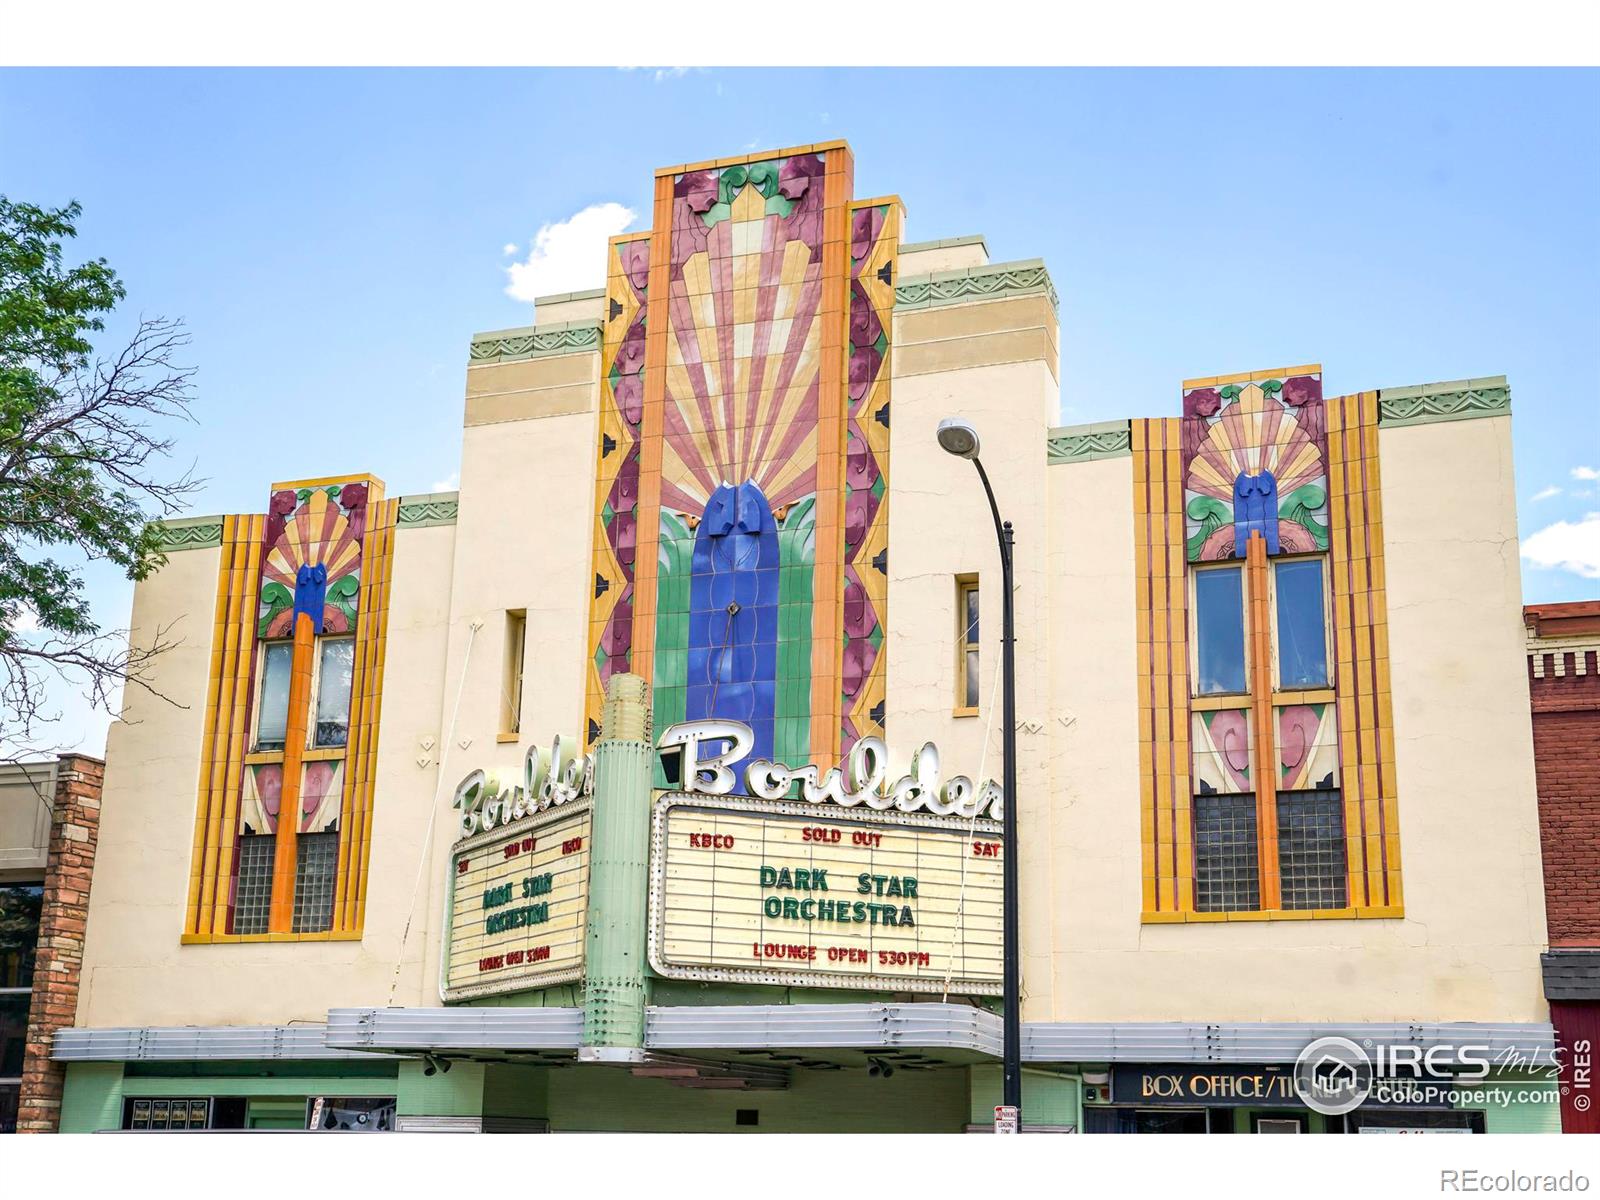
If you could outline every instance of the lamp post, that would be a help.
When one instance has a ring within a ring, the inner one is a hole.
[[[1013,597],[1013,530],[1010,521],[1002,521],[990,482],[979,457],[980,443],[975,426],[961,418],[948,418],[939,423],[936,436],[941,448],[952,455],[972,461],[983,484],[995,526],[1001,560],[1003,605],[1002,639],[1003,705],[1003,975],[1003,1103],[1015,1111],[1020,1132],[1022,1104],[1017,819],[1014,624]]]

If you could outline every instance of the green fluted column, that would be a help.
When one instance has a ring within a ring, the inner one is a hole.
[[[586,938],[584,1047],[643,1048],[647,996],[646,959],[651,777],[651,718],[649,683],[636,675],[622,674],[609,679],[600,739],[595,748],[594,800]]]

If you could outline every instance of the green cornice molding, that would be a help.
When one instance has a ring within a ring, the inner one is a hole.
[[[1510,413],[1510,390],[1504,375],[1380,390],[1379,396],[1379,421],[1384,426],[1404,426],[1434,422],[1506,415]]]
[[[1054,311],[1059,309],[1059,299],[1042,260],[1030,259],[901,278],[895,289],[896,310],[915,310],[959,303],[1041,294],[1047,296]]]
[[[399,500],[397,524],[405,528],[420,528],[445,525],[454,525],[457,521],[459,493],[453,491],[401,496]]]
[[[184,550],[214,548],[221,545],[224,520],[222,516],[200,516],[153,522],[158,538],[157,548],[163,553]]]
[[[1070,464],[1131,455],[1131,423],[1127,420],[1119,420],[1051,429],[1047,438],[1048,456],[1047,460],[1050,465]]]
[[[583,352],[598,352],[601,342],[601,323],[597,320],[586,320],[485,332],[473,335],[469,353],[469,365],[486,365]]]

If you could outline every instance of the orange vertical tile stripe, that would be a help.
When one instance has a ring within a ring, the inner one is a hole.
[[[849,210],[854,169],[847,148],[830,149],[825,156],[822,279],[822,293],[817,317],[821,333],[817,448],[818,452],[813,590],[812,693],[810,720],[811,755],[814,761],[831,764],[837,757],[840,740],[843,619],[844,551],[843,489],[847,428],[846,366],[849,277]]]
[[[1268,601],[1270,568],[1267,558],[1265,538],[1253,531],[1247,546],[1246,572],[1253,715],[1259,873],[1261,909],[1271,910],[1281,909],[1281,884],[1279,868],[1276,780],[1278,761],[1275,746],[1270,610]]]
[[[292,932],[302,776],[302,763],[307,735],[316,637],[309,613],[297,613],[295,620],[283,763],[283,772],[276,831],[269,928],[272,933]]]
[[[651,260],[647,296],[646,341],[639,491],[637,505],[632,672],[653,681],[653,654],[656,631],[656,605],[667,349],[669,318],[669,271],[671,256],[671,215],[674,180],[670,174],[656,178]]]

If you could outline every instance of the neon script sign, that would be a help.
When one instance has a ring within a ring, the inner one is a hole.
[[[822,771],[815,765],[793,768],[765,759],[751,760],[742,771],[746,795],[774,801],[787,797],[798,781],[804,802],[905,812],[924,811],[933,815],[1000,819],[1003,815],[1003,792],[991,779],[978,786],[963,774],[942,780],[938,748],[926,742],[913,757],[909,771],[891,784],[887,747],[881,739],[866,736],[854,744],[843,766]],[[681,787],[684,792],[723,796],[733,792],[741,780],[730,765],[744,758],[755,744],[751,727],[732,720],[710,719],[671,725],[659,735],[658,749],[681,752]]]
[[[465,838],[593,794],[594,764],[593,755],[573,753],[573,741],[557,735],[547,750],[531,744],[524,759],[520,780],[503,778],[498,771],[479,769],[470,772],[457,787],[451,806],[461,810],[460,837]]]

